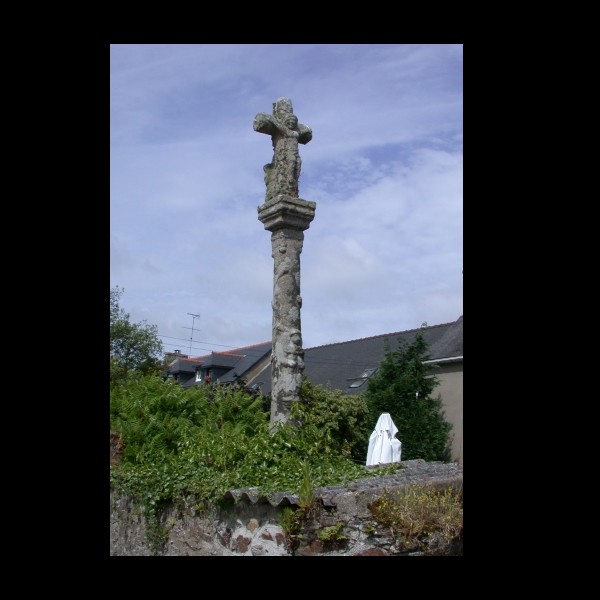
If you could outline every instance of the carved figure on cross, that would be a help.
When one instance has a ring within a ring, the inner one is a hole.
[[[312,129],[304,124],[299,124],[297,118],[293,113],[292,104],[289,98],[282,97],[273,103],[273,115],[262,113],[257,114],[253,123],[254,130],[271,136],[274,153],[272,162],[263,167],[266,187],[266,202],[275,201],[279,195],[299,198],[299,180],[301,168],[301,160],[298,149],[298,144],[307,144],[312,138]]]

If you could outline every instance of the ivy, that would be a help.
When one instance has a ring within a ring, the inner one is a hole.
[[[121,461],[111,465],[111,486],[122,494],[134,499],[143,507],[154,552],[159,554],[165,530],[160,521],[163,509],[169,503],[187,503],[188,498],[205,507],[215,506],[230,489],[256,487],[262,495],[285,490],[307,498],[315,487],[342,484],[372,475],[364,466],[365,442],[360,460],[354,459],[349,448],[358,448],[352,429],[343,423],[350,418],[355,430],[360,432],[360,423],[367,418],[366,404],[357,398],[347,399],[338,392],[329,392],[306,383],[303,387],[303,401],[295,403],[293,414],[302,421],[302,426],[283,425],[274,434],[269,431],[268,413],[263,408],[262,399],[242,390],[216,385],[185,389],[152,375],[126,379],[111,389],[110,415],[111,431],[120,437],[122,448]],[[336,407],[327,414],[328,401]]]

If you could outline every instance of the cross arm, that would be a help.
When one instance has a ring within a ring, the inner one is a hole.
[[[287,128],[276,120],[273,116],[266,113],[258,113],[255,117],[253,123],[253,127],[255,131],[273,136],[278,133],[285,136],[297,137],[298,143],[305,144],[309,142],[312,138],[312,132],[311,128],[303,124],[298,124],[298,131],[296,132]]]
[[[307,144],[312,138],[312,132],[311,128],[303,124],[299,124],[298,127],[299,132],[298,143]]]
[[[274,135],[279,129],[280,131],[280,126],[275,120],[272,116],[266,113],[258,113],[255,117],[253,122],[253,126],[254,130],[258,132],[263,133],[270,135]]]

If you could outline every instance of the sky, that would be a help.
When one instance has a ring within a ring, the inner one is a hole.
[[[120,304],[132,321],[155,325],[166,353],[177,350],[195,357],[272,340],[273,259],[271,255],[271,234],[258,219],[257,207],[265,201],[263,166],[274,158],[270,136],[253,131],[253,118],[260,112],[272,114],[273,104],[280,97],[290,98],[298,121],[312,128],[312,141],[298,147],[302,161],[299,197],[316,203],[315,217],[305,233],[301,261],[301,344],[306,348],[456,321],[463,314],[463,45],[427,44],[114,44],[110,46],[110,287],[123,289]]]

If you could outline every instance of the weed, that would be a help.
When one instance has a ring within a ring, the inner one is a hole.
[[[309,464],[306,460],[303,465],[303,475],[299,492],[299,506],[303,509],[307,509],[314,503],[314,484]]]
[[[419,551],[426,555],[440,555],[457,552],[457,542],[462,538],[463,520],[462,491],[450,487],[439,489],[432,485],[414,484],[400,491],[392,492],[386,490],[383,495],[373,502],[369,507],[374,518],[381,526],[389,528],[393,535],[398,551]]]
[[[363,531],[366,536],[368,537],[372,535],[377,531],[376,526],[371,523],[366,523],[363,527]]]
[[[343,521],[338,521],[335,525],[322,528],[316,532],[318,539],[329,545],[338,546],[349,538],[345,535],[343,531],[345,524]]]
[[[300,512],[296,511],[289,507],[284,507],[277,517],[284,533],[286,545],[292,552],[298,547],[299,543],[298,536],[301,530],[301,519],[302,515]]]

